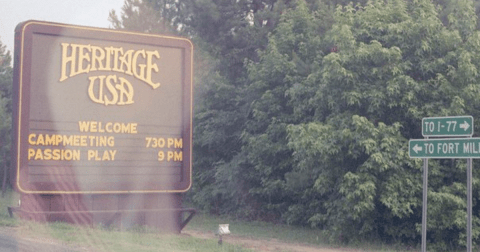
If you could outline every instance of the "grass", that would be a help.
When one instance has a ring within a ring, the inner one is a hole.
[[[17,205],[19,195],[10,191],[2,198],[0,198],[0,227],[10,228],[8,231],[10,236],[14,232],[16,236],[40,242],[54,243],[61,245],[66,245],[74,249],[78,249],[82,251],[117,251],[121,252],[134,251],[145,252],[149,251],[182,252],[245,252],[252,251],[241,247],[227,244],[219,246],[217,239],[200,239],[186,235],[170,234],[163,234],[145,228],[139,227],[126,231],[122,232],[114,228],[78,226],[66,223],[40,223],[10,218],[8,214],[7,207]]]
[[[250,251],[237,246],[226,244],[219,246],[216,240],[211,240],[199,239],[181,235],[152,233],[148,232],[128,231],[121,232],[117,230],[107,230],[100,228],[92,228],[79,226],[63,223],[55,223],[43,224],[31,222],[25,222],[20,232],[22,236],[44,241],[49,242],[54,241],[61,244],[69,246],[74,249],[79,249],[89,251],[116,251],[120,252],[135,251],[147,252],[148,251],[163,251],[167,252],[176,251],[180,252],[184,251],[205,252],[209,251],[218,252],[222,251],[245,252]]]
[[[413,248],[398,244],[393,245],[389,244],[367,242],[357,242],[346,246],[340,243],[333,243],[329,240],[325,231],[317,229],[313,229],[305,227],[300,227],[282,224],[277,224],[258,221],[248,222],[237,220],[227,216],[214,216],[203,214],[197,214],[188,225],[185,230],[212,231],[218,228],[218,224],[229,224],[229,228],[232,234],[244,237],[259,239],[275,239],[286,242],[306,244],[326,248],[337,248],[341,247],[357,251],[380,251],[385,252],[390,251],[394,252],[405,251],[420,251],[420,248]]]
[[[18,205],[18,201],[20,197],[19,195],[11,191],[7,191],[5,195],[2,197],[0,197],[0,226],[2,226],[13,227],[18,225],[18,220],[10,217],[8,212],[7,207],[11,206],[15,206]]]
[[[227,216],[213,216],[200,213],[195,216],[185,229],[212,235],[211,239],[201,239],[182,234],[164,234],[142,227],[138,227],[122,232],[114,228],[108,228],[100,226],[94,228],[82,226],[77,226],[65,223],[38,223],[10,218],[7,211],[7,206],[14,206],[18,204],[18,194],[10,191],[0,201],[0,227],[10,228],[16,232],[19,237],[26,238],[60,244],[84,251],[144,251],[209,252],[245,252],[252,251],[237,245],[232,245],[224,242],[222,246],[218,246],[218,240],[212,233],[217,229],[219,224],[230,224],[229,228],[233,236],[264,240],[276,239],[283,242],[302,244],[307,244],[312,246],[337,248],[341,246],[349,251],[420,251],[419,247],[407,248],[401,244],[391,245],[368,241],[351,244],[347,247],[339,243],[329,243],[327,236],[322,230],[256,221],[252,222],[241,221]]]
[[[290,242],[315,244],[319,245],[329,243],[326,239],[323,231],[316,229],[303,228],[292,226],[257,221],[247,222],[233,219],[227,216],[214,216],[203,214],[197,214],[188,225],[186,229],[190,229],[202,231],[213,231],[217,229],[219,224],[229,224],[229,228],[232,234],[239,235],[244,237],[262,239],[276,239]]]

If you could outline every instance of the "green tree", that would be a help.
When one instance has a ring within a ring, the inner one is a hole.
[[[109,19],[114,29],[123,29],[148,33],[162,34],[167,35],[167,34],[174,35],[181,33],[183,25],[178,21],[180,20],[179,15],[181,15],[183,6],[182,1],[168,0],[147,0],[143,1],[137,0],[125,0],[122,11],[118,17],[117,13],[113,9],[109,15]]]
[[[226,178],[234,176],[234,169],[224,176],[217,169],[222,169],[225,164],[229,164],[241,148],[240,138],[246,116],[246,104],[242,96],[242,87],[245,83],[246,77],[245,60],[256,57],[256,50],[265,43],[267,32],[272,29],[274,18],[270,11],[279,13],[278,7],[274,7],[275,1],[214,1],[210,0],[200,1],[146,1],[126,0],[119,18],[113,11],[110,15],[110,19],[114,28],[159,33],[172,33],[190,37],[195,43],[195,87],[194,152],[195,182],[192,191],[196,202],[206,207],[211,205],[219,206],[220,202],[224,202],[221,195],[228,201],[221,206],[229,206],[232,198],[240,198],[228,196],[228,192],[219,195],[222,190],[222,183],[228,188],[233,188]],[[216,183],[217,177],[222,177],[226,179]]]
[[[421,214],[421,161],[410,159],[407,154],[407,139],[421,138],[421,121],[422,117],[472,114],[475,118],[478,113],[475,99],[479,94],[478,63],[477,58],[480,39],[476,26],[476,18],[472,2],[458,1],[458,11],[449,13],[447,25],[443,23],[433,4],[428,1],[397,1],[370,1],[364,6],[348,5],[337,9],[333,26],[325,38],[326,42],[335,45],[338,51],[324,56],[320,76],[315,83],[315,93],[311,98],[315,116],[313,122],[288,126],[289,146],[293,149],[296,173],[312,174],[310,189],[318,199],[311,209],[304,209],[304,214],[312,213],[308,219],[309,224],[331,230],[335,236],[347,240],[362,237],[377,237],[387,240],[419,241]],[[449,249],[464,244],[466,222],[465,195],[465,163],[460,161],[440,160],[430,162],[429,199],[429,239],[437,249]],[[479,239],[479,229],[474,230],[475,241]],[[301,207],[296,207],[289,210],[298,212]],[[479,222],[477,214],[474,221]]]
[[[303,80],[312,70],[308,64],[317,64],[319,59],[315,59],[316,52],[320,47],[319,33],[325,32],[333,20],[327,6],[317,1],[306,2],[286,1],[237,1],[238,17],[243,13],[249,14],[237,22],[243,25],[229,26],[219,21],[238,18],[227,10],[232,7],[218,1],[211,1],[220,15],[225,15],[218,21],[220,26],[218,30],[211,28],[216,26],[203,26],[199,33],[199,37],[215,33],[205,38],[207,45],[206,50],[218,60],[215,69],[217,76],[206,81],[211,92],[200,100],[195,129],[195,153],[202,153],[195,158],[197,171],[206,183],[198,183],[198,190],[192,190],[197,203],[207,206],[212,205],[222,213],[228,213],[247,218],[260,218],[278,221],[294,194],[285,191],[284,174],[291,169],[291,151],[286,144],[286,125],[297,121],[302,117],[301,112],[293,114],[294,101],[290,102],[285,93],[296,81]],[[195,15],[209,23],[216,19],[201,16],[201,11]],[[231,34],[231,29],[235,29],[235,33]]]
[[[269,36],[267,48],[259,53],[259,62],[250,61],[248,65],[249,84],[245,91],[249,106],[249,113],[242,136],[243,144],[242,151],[246,166],[243,173],[251,174],[249,179],[250,187],[249,192],[253,197],[251,204],[256,207],[257,215],[267,219],[280,219],[298,195],[290,186],[285,179],[285,175],[292,171],[292,150],[287,145],[287,125],[310,121],[312,117],[312,111],[304,106],[305,101],[299,101],[299,95],[308,98],[308,90],[302,90],[293,95],[297,87],[311,80],[312,75],[319,70],[326,45],[322,44],[321,33],[328,29],[329,16],[321,11],[310,11],[306,2],[299,1],[296,7],[285,11],[273,33]]]
[[[2,189],[5,189],[7,182],[8,171],[8,167],[10,167],[10,157],[11,135],[12,95],[12,75],[13,73],[11,65],[11,59],[10,52],[6,50],[6,46],[0,42],[0,169],[3,180]]]
[[[479,115],[479,94],[480,40],[473,3],[465,0],[437,1],[435,5],[428,1],[376,0],[345,5],[344,1],[243,0],[237,1],[204,0],[194,1],[141,1],[127,0],[125,12],[117,19],[111,17],[115,28],[178,34],[191,38],[196,46],[195,57],[194,181],[190,196],[196,205],[215,213],[228,213],[243,217],[279,220],[294,224],[309,225],[330,230],[333,237],[345,240],[372,238],[393,241],[418,242],[420,238],[421,206],[421,161],[408,158],[407,139],[421,138],[421,118],[430,116]],[[461,246],[465,241],[465,161],[437,160],[430,162],[429,201],[429,239],[438,250]],[[479,241],[480,229],[474,224],[474,238]],[[474,170],[474,189],[480,175]],[[480,211],[480,205],[474,203],[474,212]],[[479,216],[475,215],[475,222],[480,224]]]
[[[248,171],[245,154],[242,150],[242,136],[247,118],[249,106],[245,90],[248,85],[248,74],[245,62],[258,60],[257,51],[265,47],[267,34],[272,30],[281,10],[285,4],[277,1],[207,1],[190,1],[191,14],[185,22],[198,47],[210,55],[211,71],[202,78],[198,80],[202,90],[196,102],[194,140],[194,167],[197,172],[194,186],[191,192],[195,203],[204,208],[209,209],[216,213],[235,213],[243,216],[254,217],[256,214],[254,201],[249,192],[252,182],[254,173],[243,171]]]

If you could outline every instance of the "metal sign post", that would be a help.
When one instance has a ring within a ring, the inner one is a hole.
[[[472,138],[473,132],[473,116],[457,116],[455,117],[439,117],[423,118],[422,123],[422,134],[426,139],[414,139],[409,141],[409,154],[410,158],[422,158],[424,162],[423,165],[423,195],[422,218],[422,246],[421,251],[426,252],[427,214],[428,175],[428,158],[442,159],[449,158],[458,158],[467,159],[467,252],[472,252],[472,168],[473,158],[480,158],[480,138]],[[429,137],[468,137],[465,138],[429,139]]]
[[[474,161],[470,158],[471,159],[467,159],[467,252],[471,252],[472,250],[472,161]]]
[[[423,171],[423,196],[422,217],[422,252],[426,252],[426,241],[427,221],[427,195],[428,189],[427,191],[428,185],[428,159],[424,157],[423,162],[424,160]]]

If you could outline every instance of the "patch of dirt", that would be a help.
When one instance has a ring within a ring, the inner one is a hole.
[[[345,252],[362,251],[360,250],[340,248],[329,248],[316,246],[312,245],[293,243],[284,242],[276,239],[256,239],[245,237],[233,235],[227,235],[222,237],[223,242],[244,247],[255,251],[264,252],[278,251],[291,252]],[[192,230],[183,230],[182,233],[190,236],[202,239],[218,239],[218,236],[215,236],[213,232],[208,232],[208,233]]]
[[[18,233],[22,233],[22,227],[0,227],[0,251],[11,252],[61,252],[70,251],[75,252],[88,251],[87,248],[82,248],[67,246],[62,244],[55,240],[41,237],[25,237]]]

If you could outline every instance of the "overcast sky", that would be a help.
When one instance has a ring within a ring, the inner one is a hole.
[[[53,22],[88,26],[106,28],[110,27],[108,20],[109,12],[114,8],[118,16],[125,0],[0,0],[0,40],[7,48],[13,56],[14,40],[14,30],[18,23],[29,20],[36,20]]]

